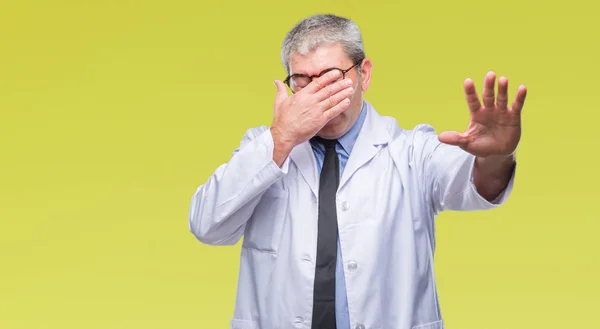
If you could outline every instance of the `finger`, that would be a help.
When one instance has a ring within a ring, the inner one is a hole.
[[[466,100],[470,110],[473,112],[480,110],[481,104],[477,94],[474,83],[471,79],[466,79],[464,83],[464,91],[465,89]]]
[[[351,86],[345,88],[326,98],[319,103],[319,107],[324,111],[326,111],[332,108],[345,99],[350,97],[354,90]]]
[[[341,102],[338,103],[334,106],[327,110],[322,114],[326,124],[328,122],[343,112],[348,108],[350,104],[350,100],[348,98],[344,98]]]
[[[494,92],[495,81],[496,77],[494,72],[488,72],[485,77],[484,82],[484,89],[483,87],[482,97],[483,103],[486,108],[493,108],[494,106],[495,101]]]
[[[278,80],[275,80],[274,83],[277,89],[276,97],[275,102],[277,104],[281,103],[284,100],[288,97],[288,92],[284,83]]]
[[[454,131],[446,131],[439,134],[438,138],[440,142],[451,145],[463,147],[467,147],[468,141],[465,134]]]
[[[512,106],[512,110],[516,112],[520,112],[522,109],[526,98],[527,90],[525,85],[520,85],[518,89],[517,94],[514,101],[513,102]]]
[[[322,76],[312,80],[313,81],[301,90],[307,93],[315,93],[327,86],[341,77],[341,72],[337,70],[332,70],[323,75]]]
[[[498,87],[497,106],[498,108],[503,110],[507,108],[508,96],[507,89],[508,91],[508,79],[505,77],[500,77],[498,81]]]
[[[335,95],[341,91],[351,87],[352,83],[352,79],[345,79],[332,84],[331,84],[320,90],[315,94],[318,102],[328,99]],[[336,103],[328,107],[331,107],[337,103]]]

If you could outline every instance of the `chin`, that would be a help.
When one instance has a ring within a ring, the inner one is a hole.
[[[330,121],[319,131],[318,135],[323,138],[330,139],[334,139],[339,138],[345,134],[349,129],[351,127],[347,127],[348,119],[342,115],[338,115],[338,116],[334,118]]]

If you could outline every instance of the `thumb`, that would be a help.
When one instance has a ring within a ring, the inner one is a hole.
[[[288,97],[288,93],[286,87],[283,82],[282,82],[279,80],[275,80],[274,83],[277,89],[276,98],[276,103],[278,103],[282,101],[286,98]]]
[[[461,147],[465,147],[468,143],[468,141],[465,134],[454,131],[447,131],[440,133],[438,137],[439,141],[446,144],[453,145]]]

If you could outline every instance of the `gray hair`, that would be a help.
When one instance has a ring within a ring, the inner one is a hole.
[[[281,60],[288,74],[290,74],[290,57],[294,54],[305,55],[311,52],[320,46],[324,45],[339,44],[353,63],[357,63],[362,60],[365,56],[364,48],[361,33],[356,23],[349,19],[331,14],[318,14],[306,18],[296,24],[287,34],[283,42],[281,52]]]

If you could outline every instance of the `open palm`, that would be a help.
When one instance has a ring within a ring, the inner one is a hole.
[[[464,87],[466,98],[470,112],[470,121],[469,125],[464,133],[453,131],[442,132],[439,136],[440,141],[447,144],[459,146],[464,150],[478,157],[484,157],[492,155],[509,155],[515,152],[521,136],[521,113],[526,96],[526,88],[522,84],[518,89],[517,94],[510,108],[508,107],[508,79],[502,76],[498,81],[498,94],[496,99],[494,90],[496,77],[494,72],[489,72],[485,77],[482,95],[483,105],[479,99],[473,81],[469,79],[465,80]]]

